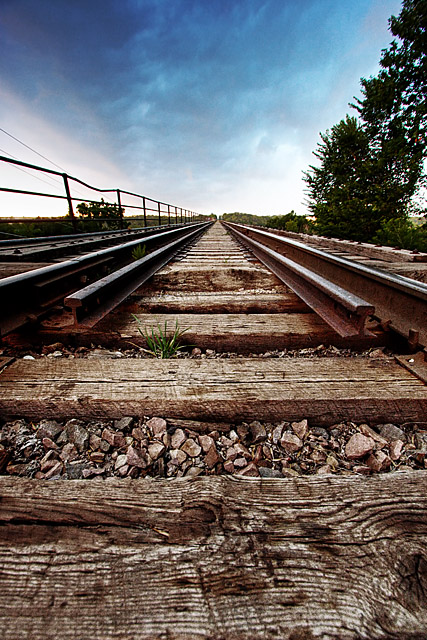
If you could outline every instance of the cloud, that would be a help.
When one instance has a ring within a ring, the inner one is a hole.
[[[186,199],[208,212],[215,206],[227,209],[227,198],[234,202],[249,193],[254,207],[267,207],[262,185],[265,180],[273,206],[298,209],[302,190],[301,169],[315,147],[318,133],[333,124],[348,111],[347,104],[357,91],[360,76],[378,61],[381,47],[389,41],[386,29],[389,10],[397,10],[399,3],[376,0],[322,0],[233,0],[172,0],[111,0],[99,1],[3,0],[0,18],[0,54],[10,62],[1,80],[12,96],[55,132],[59,132],[76,146],[109,158],[109,175],[124,176],[128,188],[170,201]],[[83,173],[88,170],[89,154],[80,161]],[[50,149],[55,149],[54,136],[48,136]],[[374,35],[376,23],[383,22]],[[282,185],[289,187],[284,195]]]

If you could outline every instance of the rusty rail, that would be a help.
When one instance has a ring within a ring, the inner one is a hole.
[[[93,252],[56,264],[0,279],[0,299],[1,303],[0,322],[0,337],[30,322],[36,321],[38,317],[44,315],[54,305],[62,302],[65,296],[79,289],[90,280],[96,279],[105,274],[107,268],[115,269],[131,259],[131,253],[134,248],[141,244],[141,238],[117,246]],[[144,238],[144,243],[148,250],[154,250],[172,241],[184,237],[192,231],[206,227],[206,223],[200,223],[161,232]]]
[[[172,259],[181,248],[191,242],[206,229],[211,223],[207,223],[195,230],[187,231],[186,235],[176,240],[140,259],[131,264],[127,265],[111,274],[66,297],[63,305],[72,308],[75,327],[92,327],[155,273]]]
[[[341,337],[368,336],[372,335],[365,327],[365,322],[368,316],[373,314],[375,308],[359,297],[349,292],[291,260],[264,246],[259,242],[248,238],[236,229],[232,229],[233,234],[262,262],[288,286],[338,333]]]
[[[302,266],[313,275],[312,280],[326,279],[331,285],[340,287],[344,290],[363,299],[366,305],[370,305],[375,308],[374,315],[384,326],[394,330],[408,340],[412,347],[427,346],[427,285],[400,275],[388,273],[377,268],[369,267],[306,245],[296,240],[244,225],[222,222],[249,248],[254,241],[280,256],[293,262],[297,272],[303,274]],[[300,295],[293,287],[291,279],[281,279]],[[323,318],[332,326],[334,321],[327,315]],[[308,302],[313,309],[321,315],[317,308]],[[334,300],[332,286],[330,298]],[[258,256],[261,261],[268,258],[261,258],[261,252]]]
[[[28,238],[9,240],[0,240],[0,258],[2,262],[48,261],[54,258],[80,253],[92,251],[98,247],[102,248],[123,243],[132,239],[140,238],[141,242],[145,242],[145,238],[161,231],[177,228],[184,225],[169,225],[165,227],[149,227],[130,230],[116,230],[100,232],[36,238]]]

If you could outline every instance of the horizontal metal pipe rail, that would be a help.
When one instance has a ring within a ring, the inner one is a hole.
[[[99,278],[99,271],[108,268],[114,268],[117,264],[131,258],[131,251],[141,243],[141,239],[137,239],[122,244],[117,247],[112,247],[94,252],[55,264],[28,271],[24,273],[0,279],[0,337],[43,315],[56,303],[61,302],[65,296],[81,288],[87,281],[89,277]],[[146,237],[145,242],[147,250],[153,250],[187,234],[192,230],[200,229],[207,225],[199,223],[169,230]]]
[[[346,259],[306,245],[298,241],[244,225],[223,222],[228,229],[242,233],[245,238],[257,240],[263,245],[348,291],[364,300],[375,308],[375,315],[385,327],[389,327],[407,339],[414,348],[418,346],[427,346],[427,284],[420,282]]]
[[[204,227],[189,231],[185,236],[171,242],[165,246],[136,261],[132,264],[127,265],[111,274],[66,297],[63,304],[72,309],[75,327],[91,328],[173,258],[179,250],[200,235],[210,223],[206,223]]]
[[[6,187],[0,187],[2,192],[36,196],[67,200],[69,212],[73,226],[76,230],[76,219],[74,215],[73,204],[74,201],[97,204],[101,201],[90,199],[73,197],[70,190],[69,181],[74,182],[100,194],[112,193],[117,200],[116,207],[117,205],[121,226],[123,223],[123,215],[124,209],[121,202],[121,195],[127,195],[142,199],[142,206],[126,204],[126,208],[143,210],[144,221],[146,221],[147,210],[158,214],[159,225],[161,225],[161,217],[168,217],[168,224],[170,224],[172,214],[175,215],[176,222],[178,222],[178,209],[180,212],[180,222],[194,221],[196,213],[190,210],[156,200],[140,194],[118,189],[101,189],[93,186],[77,178],[61,172],[10,158],[0,155],[0,161],[11,165],[28,168],[35,171],[59,177],[62,179],[65,191],[65,195],[54,194]],[[154,203],[154,207],[147,206],[147,203]],[[170,211],[173,207],[174,212]]]

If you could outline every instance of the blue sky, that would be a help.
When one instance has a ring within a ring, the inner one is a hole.
[[[348,104],[359,91],[359,79],[377,73],[381,50],[391,42],[387,18],[400,12],[401,2],[393,0],[36,0],[0,0],[0,127],[71,173],[101,188],[122,188],[203,213],[237,211],[261,214],[305,213],[303,172],[314,159],[312,153],[319,141],[319,133],[334,125],[350,111]],[[0,150],[25,161],[55,168],[0,130]],[[32,198],[0,197],[0,216],[28,214],[37,210]],[[23,185],[42,191],[46,186],[0,163],[0,186]],[[51,213],[52,203],[45,203],[45,211]]]

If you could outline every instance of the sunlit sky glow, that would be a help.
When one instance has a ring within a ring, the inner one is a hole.
[[[121,0],[2,0],[0,7],[0,127],[65,169],[68,173],[101,188],[122,188],[203,213],[241,211],[258,214],[306,213],[302,173],[314,159],[313,155],[320,134],[351,112],[348,104],[359,91],[360,78],[377,73],[381,49],[389,45],[388,17],[399,14],[402,3],[395,0]],[[0,194],[0,216],[66,213],[65,202]],[[0,186],[63,193],[60,181],[49,186],[0,162]],[[0,131],[0,154],[54,169],[48,162]]]

